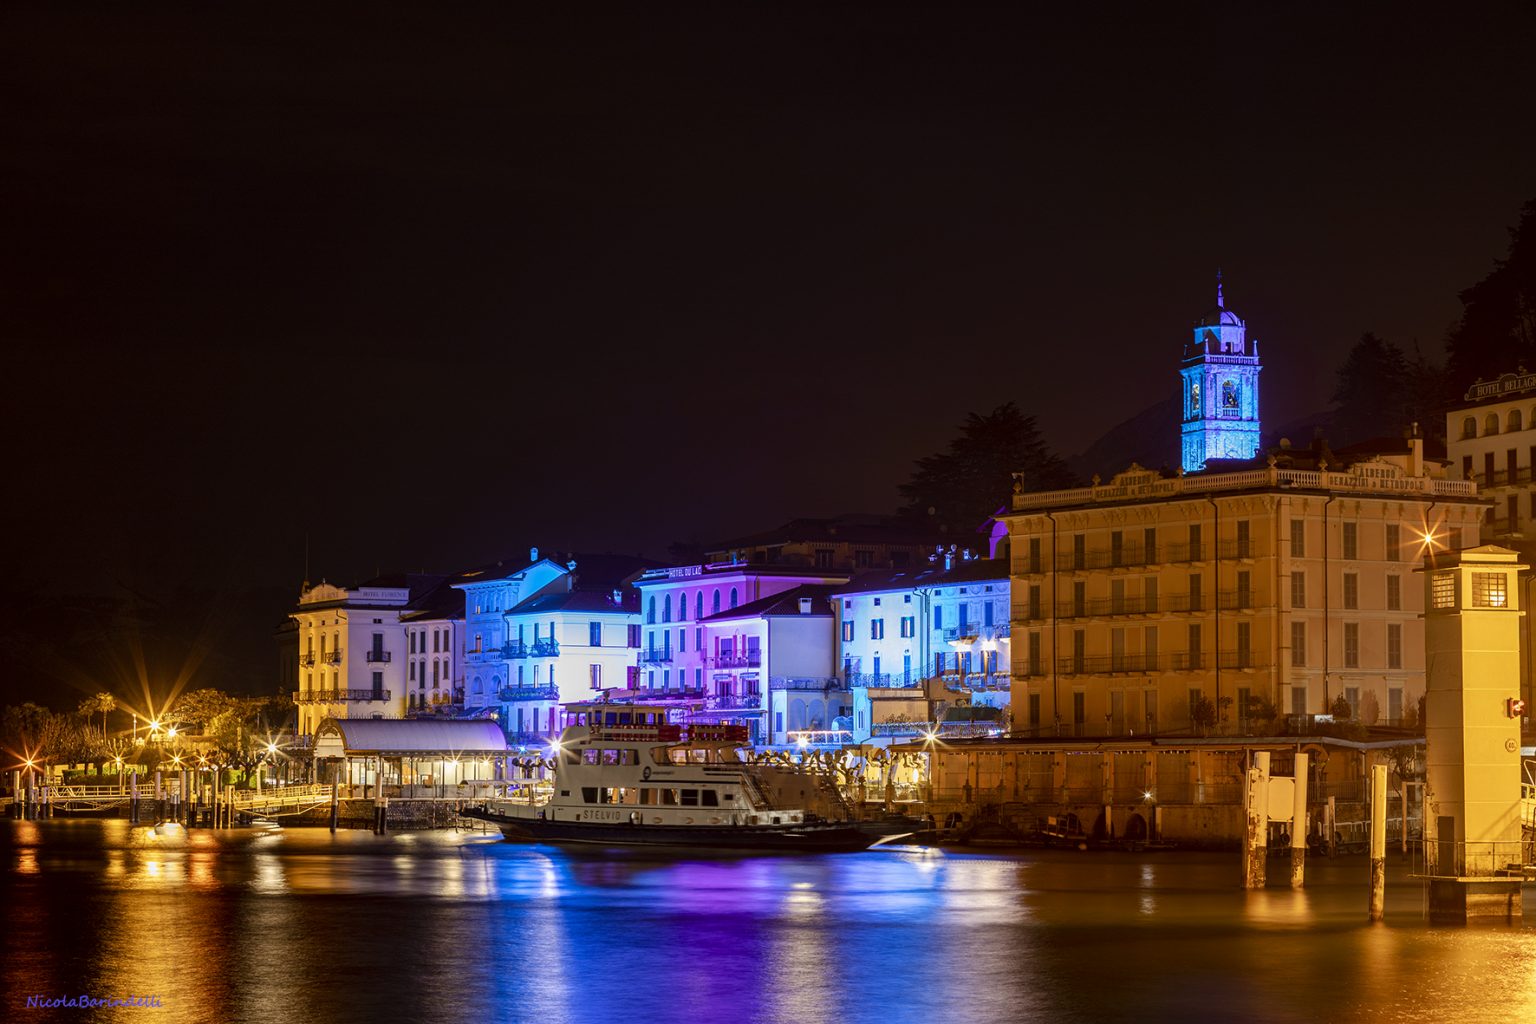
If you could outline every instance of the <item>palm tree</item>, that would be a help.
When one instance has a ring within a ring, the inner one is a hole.
[[[106,737],[107,727],[107,715],[118,707],[114,696],[109,692],[104,691],[97,694],[95,701],[96,708],[102,715],[102,736]]]

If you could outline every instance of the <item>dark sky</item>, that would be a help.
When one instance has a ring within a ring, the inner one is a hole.
[[[1212,303],[1215,268],[1263,347],[1267,422],[1325,405],[1341,354],[1364,329],[1438,352],[1460,290],[1488,272],[1523,201],[1536,195],[1536,134],[1530,130],[1532,16],[1465,5],[1440,10],[1154,5],[1000,9],[635,4],[618,14],[576,4],[329,8],[218,4],[157,13],[127,3],[90,8],[47,3],[0,11],[0,336],[5,338],[8,574],[60,585],[297,584],[309,536],[312,576],[348,580],[377,568],[456,568],[528,546],[663,553],[668,541],[753,531],[793,516],[892,508],[913,458],[943,445],[965,413],[1016,399],[1064,455],[1171,392],[1187,326]]]

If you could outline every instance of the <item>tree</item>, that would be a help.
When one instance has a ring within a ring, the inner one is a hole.
[[[1333,399],[1337,407],[1332,423],[1333,439],[1341,445],[1383,435],[1395,435],[1403,426],[1407,412],[1408,364],[1400,348],[1367,331],[1350,351],[1338,371]]]
[[[103,691],[97,694],[95,698],[96,709],[102,716],[102,736],[105,737],[107,732],[107,715],[117,709],[117,701],[111,693]]]
[[[946,450],[918,459],[910,481],[899,488],[907,502],[902,514],[933,523],[950,532],[964,534],[972,531],[1008,502],[1015,473],[1022,473],[1022,486],[1029,491],[1072,486],[1077,482],[1063,461],[1046,446],[1037,429],[1035,418],[1025,414],[1011,401],[984,415],[971,412]]]
[[[228,713],[239,708],[239,700],[217,689],[205,688],[191,691],[181,696],[167,712],[167,719],[179,723],[196,724],[206,733],[211,732],[211,723]]]
[[[1496,261],[1493,271],[1459,295],[1464,311],[1447,336],[1448,374],[1458,394],[1479,378],[1492,378],[1521,366],[1536,366],[1536,199],[1524,204],[1517,225],[1510,230],[1511,242],[1505,259]]]

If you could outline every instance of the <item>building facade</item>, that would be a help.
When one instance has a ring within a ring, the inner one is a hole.
[[[1274,716],[1328,714],[1343,697],[1349,714],[1368,724],[1413,722],[1424,687],[1422,597],[1411,574],[1426,556],[1478,544],[1485,507],[1471,482],[1447,479],[1443,464],[1424,459],[1421,440],[1412,438],[1398,451],[1352,454],[1285,450],[1251,470],[1168,477],[1134,466],[1103,486],[1017,495],[1004,518],[1010,530],[1013,695],[1012,720],[1015,735],[1124,736],[1187,732],[1245,733],[1274,728]]]
[[[926,570],[861,574],[833,593],[838,618],[839,664],[853,700],[851,728],[855,742],[887,741],[936,731],[950,706],[984,706],[1007,709],[1010,698],[1010,607],[1007,563],[943,553]]]
[[[464,706],[466,710],[499,708],[501,692],[512,676],[514,649],[507,634],[506,613],[522,602],[551,588],[567,586],[568,566],[540,556],[538,548],[531,548],[527,562],[507,561],[462,574],[452,585],[464,595]]]
[[[396,576],[379,578],[350,589],[327,583],[302,589],[297,610],[290,615],[297,627],[299,688],[294,692],[300,736],[309,737],[325,718],[402,718],[408,706],[406,640],[402,618],[409,610],[411,600],[441,583],[441,576]]]

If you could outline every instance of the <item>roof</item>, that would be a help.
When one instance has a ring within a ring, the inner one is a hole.
[[[989,580],[1009,581],[1010,577],[1009,567],[1004,559],[975,559],[955,564],[953,568],[946,571],[939,565],[931,565],[915,570],[879,570],[858,575],[847,583],[832,590],[832,595],[845,595],[906,590],[922,587],[937,587]]]
[[[315,757],[404,754],[455,756],[466,754],[502,753],[508,750],[505,734],[495,721],[475,721],[412,719],[326,719],[316,731]]]
[[[508,615],[562,611],[596,613],[601,612],[638,614],[640,607],[639,594],[630,587],[620,588],[621,599],[617,604],[613,599],[613,590],[588,589],[540,594],[520,603],[507,611]]]
[[[1245,322],[1234,312],[1222,306],[1218,306],[1202,315],[1195,326],[1202,327],[1231,326],[1241,327],[1245,326]]]
[[[790,590],[707,616],[703,621],[710,622],[742,618],[779,616],[830,617],[832,613],[829,602],[833,588],[827,586],[801,585]],[[812,600],[811,612],[803,613],[800,609],[800,601],[804,597]]]

